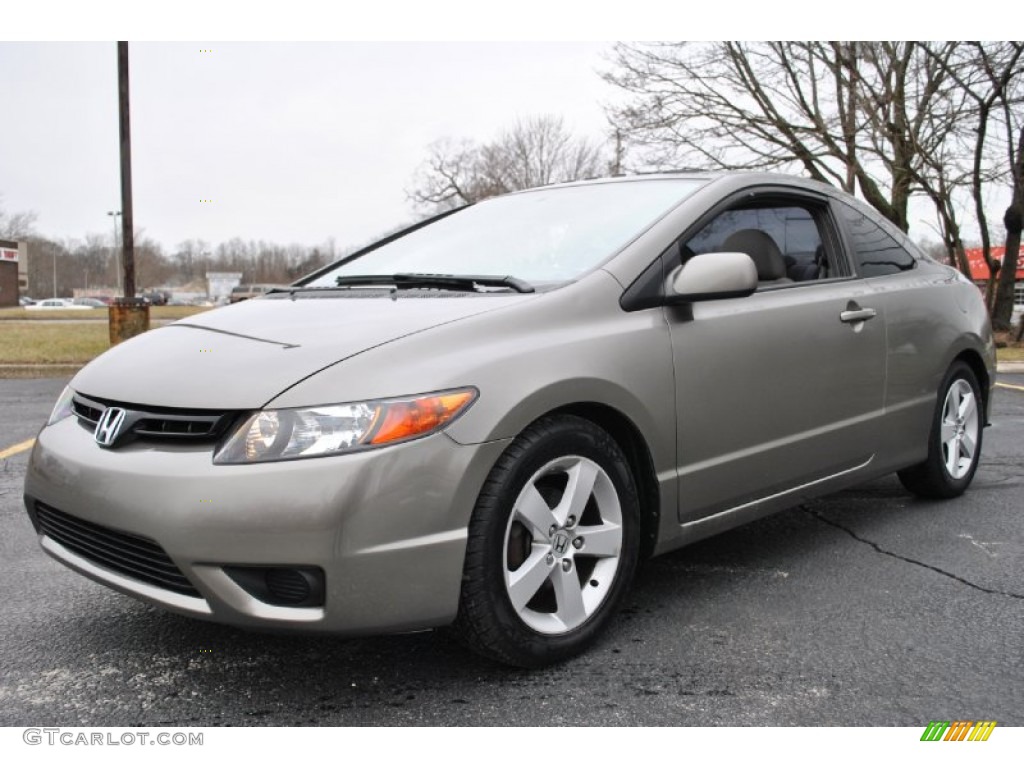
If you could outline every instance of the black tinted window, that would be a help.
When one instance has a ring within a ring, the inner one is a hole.
[[[817,227],[810,213],[802,207],[774,207],[766,208],[731,210],[720,215],[686,244],[695,253],[705,253],[720,250],[726,239],[735,232],[746,229],[756,229],[769,233],[784,255],[814,255],[821,242]]]
[[[879,226],[866,215],[850,206],[843,204],[840,207],[852,240],[860,277],[874,277],[894,274],[913,268],[915,263],[913,257]]]
[[[724,211],[682,245],[681,254],[683,261],[696,254],[733,250],[737,249],[735,238],[756,233],[766,236],[774,243],[777,254],[773,257],[760,249],[750,254],[758,268],[759,279],[764,282],[779,283],[826,279],[834,272],[826,256],[818,223],[810,210],[800,205],[776,206],[769,205],[764,207],[749,207]],[[749,246],[755,246],[748,237],[743,240]]]

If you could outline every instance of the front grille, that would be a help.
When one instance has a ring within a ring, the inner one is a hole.
[[[189,418],[150,418],[141,418],[135,423],[133,431],[136,435],[150,437],[192,437],[196,438],[215,437],[218,417],[200,418],[193,417]]]
[[[201,597],[200,593],[195,589],[166,553],[156,542],[144,537],[109,528],[77,518],[40,502],[35,502],[34,507],[38,530],[64,547],[99,566],[148,584],[191,597]]]
[[[126,410],[126,417],[117,441],[118,445],[140,438],[152,441],[171,440],[214,441],[220,437],[239,413],[232,411],[166,408],[122,403],[75,393],[72,403],[72,408],[80,424],[93,431],[107,407],[117,407]]]
[[[72,403],[72,407],[74,412],[80,420],[88,422],[94,427],[98,422],[103,412],[103,406],[97,407],[78,396],[74,396]]]

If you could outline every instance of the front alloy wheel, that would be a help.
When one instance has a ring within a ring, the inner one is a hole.
[[[604,627],[628,588],[637,564],[639,545],[639,506],[633,478],[621,448],[606,432],[590,421],[575,416],[563,415],[539,419],[511,443],[488,476],[470,522],[461,598],[456,627],[472,649],[511,665],[533,667],[563,659],[581,651]]]
[[[623,536],[621,506],[615,486],[608,474],[595,461],[579,456],[567,456],[548,462],[531,477],[515,501],[506,531],[504,553],[505,587],[513,608],[524,623],[539,633],[553,635],[575,630],[595,613],[606,599],[619,567]]]

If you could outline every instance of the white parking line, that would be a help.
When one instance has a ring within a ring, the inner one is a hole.
[[[996,386],[1019,391],[1024,391],[1024,386],[1013,385],[1000,382],[996,382]]]

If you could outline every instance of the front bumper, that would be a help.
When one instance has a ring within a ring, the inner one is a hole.
[[[31,516],[37,501],[80,520],[156,541],[201,596],[183,595],[127,576],[73,551],[47,535],[39,535],[43,549],[58,560],[100,583],[182,614],[231,624],[354,634],[416,630],[451,623],[457,612],[468,522],[484,479],[508,441],[461,446],[442,433],[400,445],[343,456],[241,466],[214,466],[211,447],[137,443],[107,451],[72,417],[42,430],[32,452],[24,489]],[[323,607],[290,607],[267,604],[253,597],[222,569],[228,565],[253,566],[298,565],[322,567],[327,588]]]

